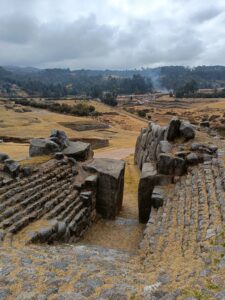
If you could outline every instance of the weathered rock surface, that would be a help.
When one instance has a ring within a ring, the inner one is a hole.
[[[161,154],[167,154],[167,155],[171,153],[175,145],[169,142],[173,142],[180,137],[184,139],[184,142],[194,138],[195,136],[195,129],[191,124],[186,121],[182,121],[176,118],[173,118],[167,127],[162,127],[151,122],[149,124],[147,128],[142,129],[140,134],[136,141],[135,154],[135,162],[141,170],[143,165],[146,162],[159,160]]]
[[[52,130],[50,137],[50,141],[51,140],[58,144],[59,145],[61,149],[63,149],[69,146],[69,140],[64,131],[60,131],[56,129]]]
[[[96,158],[91,162],[85,165],[84,168],[86,170],[93,173],[97,173],[99,175],[96,202],[96,206],[97,212],[101,214],[105,218],[110,219],[114,219],[120,210],[122,206],[123,192],[124,181],[125,163],[124,161],[104,158]]]
[[[91,146],[89,143],[77,142],[71,142],[70,140],[68,147],[67,147],[63,150],[63,154],[69,157],[71,157],[79,161],[83,161],[89,159],[93,157],[93,151],[91,150]]]
[[[173,118],[170,123],[167,130],[167,140],[169,141],[173,141],[178,137],[180,136],[180,129],[181,121],[179,119],[175,118]]]
[[[155,183],[155,178],[157,174],[156,170],[152,164],[153,163],[146,163],[143,165],[141,177],[139,182],[138,191],[138,197],[139,217],[139,222],[143,223],[147,223],[151,211],[152,203],[151,198]]]
[[[182,121],[180,125],[179,132],[180,130],[180,135],[186,139],[186,140],[193,139],[195,136],[195,131],[193,127],[190,123]]]
[[[82,168],[77,164],[75,167],[68,159],[64,161],[52,160],[40,166],[39,171],[34,172],[26,167],[22,168],[22,172],[27,171],[27,176],[4,184],[0,189],[0,229],[3,229],[5,234],[16,234],[26,227],[29,233],[27,237],[27,242],[44,243],[53,243],[56,241],[75,242],[83,235],[95,218],[97,179],[90,179],[89,173],[83,172]],[[18,166],[14,169],[15,162],[7,159],[4,164],[10,169],[7,171],[16,175]],[[77,174],[82,170],[79,176],[79,190],[76,186]],[[34,230],[28,226],[32,223],[37,222]],[[42,221],[39,226],[39,221]]]
[[[155,202],[152,198],[152,194],[155,187],[160,185],[164,185],[171,184],[173,181],[173,176],[166,176],[158,174],[157,175],[157,171],[155,167],[152,163],[145,163],[143,166],[141,175],[138,188],[138,197],[139,217],[139,221],[142,223],[147,223],[151,210],[152,206],[156,205],[157,199]]]
[[[199,162],[199,158],[197,154],[192,152],[191,153],[187,155],[186,159],[188,164],[193,165],[198,164]]]
[[[51,133],[50,137],[45,139],[32,139],[30,145],[29,152],[30,156],[38,156],[55,154],[55,157],[59,157],[56,159],[63,159],[62,155],[69,156],[67,157],[73,158],[79,161],[83,161],[89,159],[93,157],[93,152],[90,143],[86,143],[78,141],[74,142],[70,141],[64,131],[61,131],[54,129]]]
[[[9,156],[8,155],[4,153],[0,153],[0,162],[3,162],[7,159],[9,159]]]
[[[157,147],[156,153],[156,157],[158,161],[160,154],[165,153],[163,154],[170,153],[172,149],[172,147],[171,143],[167,142],[169,141],[160,141]]]
[[[52,141],[48,139],[42,139],[34,138],[36,139],[32,139],[30,144],[29,153],[31,157],[36,156],[48,155],[60,151],[60,149],[59,145]]]
[[[179,157],[174,157],[171,155],[164,154],[160,154],[159,159],[157,162],[157,171],[161,174],[170,175],[181,176],[185,174],[187,170],[187,168],[186,161],[183,159]]]
[[[153,190],[151,198],[152,202],[152,206],[156,209],[158,209],[158,208],[163,206],[164,200],[164,193],[161,187],[159,186],[155,186]]]
[[[4,171],[11,175],[11,176],[16,177],[19,173],[20,169],[20,165],[18,163],[11,159],[6,159],[4,162]]]

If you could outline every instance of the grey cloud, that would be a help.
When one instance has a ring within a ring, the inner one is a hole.
[[[1,51],[0,60],[0,65],[16,65],[46,67],[94,68],[130,68],[146,66],[177,64],[184,64],[188,65],[213,63],[213,61],[223,63],[223,50],[225,46],[225,35],[221,33],[225,7],[220,0],[216,5],[210,0],[207,5],[201,0],[197,2],[193,0],[180,1],[176,0],[166,0],[162,3],[152,0],[151,4],[154,9],[151,13],[151,7],[146,0],[132,0],[132,4],[126,0],[120,0],[126,5],[124,10],[119,10],[120,1],[117,1],[116,16],[110,5],[114,0],[99,1],[97,5],[89,0],[83,0],[86,5],[91,4],[88,8],[88,13],[84,14],[85,5],[71,0],[60,1],[56,0],[24,0],[18,1],[14,0],[0,1],[0,47]],[[142,6],[135,16],[135,11],[129,14],[133,4],[138,9],[138,5]],[[219,41],[218,54],[214,47],[215,37]],[[68,4],[73,14],[65,12]],[[54,18],[54,11],[58,12]],[[55,6],[51,11],[51,5]]]
[[[221,8],[214,6],[210,6],[206,8],[205,7],[203,8],[199,11],[195,12],[191,18],[192,21],[197,22],[203,22],[208,21],[216,17],[222,13],[222,12]]]
[[[34,19],[27,16],[12,14],[14,15],[11,15],[5,16],[0,19],[0,40],[3,41],[13,43],[17,43],[21,44],[26,43],[33,39],[34,39],[38,29],[38,26]]]

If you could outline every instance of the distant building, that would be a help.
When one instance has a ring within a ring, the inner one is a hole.
[[[119,106],[128,105],[143,105],[143,104],[151,102],[156,100],[157,97],[164,95],[165,94],[159,93],[153,93],[155,94],[150,93],[148,94],[138,94],[122,95],[118,95],[117,97],[117,101]]]

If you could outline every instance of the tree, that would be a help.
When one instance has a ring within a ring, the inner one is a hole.
[[[115,93],[107,92],[105,93],[104,93],[101,99],[102,102],[108,105],[113,106],[117,106],[117,104],[118,104],[116,99],[117,95]]]
[[[138,115],[139,116],[145,118],[146,117],[146,113],[145,110],[139,110],[137,111]]]
[[[96,98],[101,98],[102,94],[102,90],[100,86],[99,85],[95,85],[91,87],[90,95],[93,99]]]
[[[194,80],[192,80],[188,82],[183,86],[181,87],[176,90],[176,97],[180,98],[184,97],[188,97],[195,96],[193,95],[197,92],[198,88],[198,85],[196,81]]]
[[[131,82],[131,87],[132,91],[130,92],[135,93],[145,93],[147,90],[147,85],[145,81],[144,77],[143,77],[140,75],[133,75]]]

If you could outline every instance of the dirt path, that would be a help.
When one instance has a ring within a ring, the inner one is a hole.
[[[102,247],[115,249],[124,250],[128,251],[132,253],[137,251],[140,242],[142,238],[143,230],[143,225],[138,223],[138,210],[137,193],[139,178],[139,171],[137,167],[134,163],[133,154],[125,158],[126,161],[125,180],[124,189],[124,193],[122,209],[116,220],[111,221],[102,219],[100,219],[95,223],[91,227],[81,242],[82,245],[93,245]],[[122,151],[120,158],[124,158],[122,155]]]
[[[130,148],[112,149],[110,151],[110,149],[95,151],[94,157],[97,158],[106,158],[119,159],[123,159],[128,156],[134,153],[134,147],[131,148]]]

